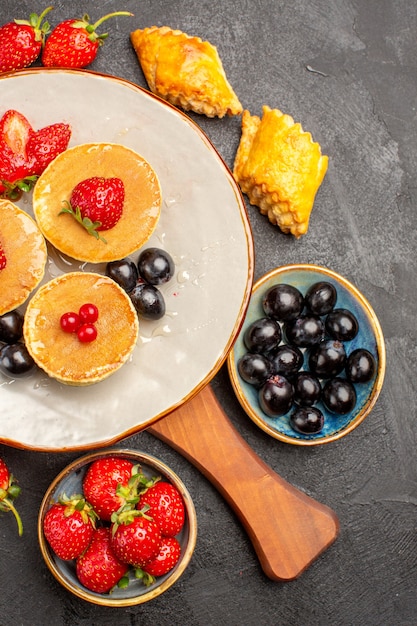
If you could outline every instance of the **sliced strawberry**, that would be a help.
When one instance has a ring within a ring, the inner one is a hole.
[[[7,264],[7,260],[5,252],[1,242],[0,243],[0,270],[4,269],[5,268]]]
[[[6,111],[0,120],[0,137],[11,151],[17,163],[28,164],[27,151],[27,145],[30,137],[36,133],[30,123],[24,115],[18,111],[11,109]]]
[[[49,125],[39,130],[30,136],[27,143],[27,155],[29,160],[33,162],[32,175],[40,175],[53,160],[61,153],[67,149],[71,135],[71,126],[63,122]]]
[[[110,545],[110,530],[106,527],[102,527],[94,530],[90,544],[84,553],[77,558],[76,565],[76,574],[81,584],[88,589],[97,593],[108,593],[117,585],[121,587],[127,586],[128,582],[126,575],[129,570],[129,566],[117,559]]]
[[[184,502],[181,494],[175,486],[165,481],[160,481],[153,485],[141,496],[137,505],[138,510],[146,506],[148,507],[147,514],[157,523],[160,528],[162,535],[169,536],[173,536],[179,533],[183,526],[184,522],[185,511]]]

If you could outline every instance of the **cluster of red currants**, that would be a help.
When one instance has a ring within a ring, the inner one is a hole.
[[[80,308],[78,312],[67,312],[62,315],[60,319],[60,325],[63,331],[76,334],[80,342],[85,343],[91,342],[95,340],[97,336],[97,330],[95,323],[98,318],[98,309],[93,303],[85,303]]]

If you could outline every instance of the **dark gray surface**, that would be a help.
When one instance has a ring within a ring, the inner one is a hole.
[[[416,189],[417,153],[416,109],[417,7],[415,0],[253,0],[211,1],[203,0],[57,1],[50,22],[89,13],[94,20],[113,10],[131,10],[136,17],[108,21],[109,38],[90,68],[147,86],[129,41],[130,30],[155,24],[171,26],[202,37],[217,46],[228,77],[243,104],[254,114],[260,114],[263,103],[281,109],[302,123],[330,157],[329,170],[317,197],[308,235],[297,241],[280,233],[253,207],[248,206],[256,246],[256,278],[278,265],[301,262],[322,264],[346,276],[366,295],[380,319],[386,339],[387,369],[384,389],[373,412],[358,429],[337,443],[308,450],[279,443],[255,427],[243,412],[233,394],[225,368],[214,378],[213,387],[231,421],[260,457],[288,481],[337,511],[341,525],[340,538],[295,582],[279,584],[264,576],[247,536],[224,500],[206,479],[180,455],[145,432],[123,441],[123,445],[155,454],[179,473],[195,500],[199,524],[198,540],[193,560],[180,581],[159,598],[145,605],[120,610],[96,607],[75,598],[57,584],[47,569],[37,546],[36,525],[38,507],[49,483],[68,462],[81,455],[36,453],[0,446],[0,453],[18,478],[23,490],[18,503],[26,532],[19,540],[12,515],[1,516],[0,626],[19,625],[90,626],[103,625],[180,626],[371,625],[405,626],[417,623],[417,566],[416,373]],[[231,167],[240,134],[240,118],[214,120],[193,116]],[[1,0],[0,23],[43,9],[47,3]]]

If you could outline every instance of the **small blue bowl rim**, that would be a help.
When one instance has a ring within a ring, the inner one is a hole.
[[[331,269],[312,264],[293,264],[274,268],[255,282],[246,315],[227,361],[228,370],[233,389],[242,407],[255,424],[274,438],[287,443],[302,446],[311,446],[328,443],[337,440],[346,435],[358,426],[373,409],[381,391],[385,375],[386,361],[385,343],[381,326],[375,312],[366,298],[351,282]],[[360,330],[357,337],[349,343],[349,352],[357,347],[367,347],[376,356],[377,366],[375,376],[369,383],[363,384],[362,399],[356,406],[353,412],[345,416],[333,416],[319,405],[325,416],[326,427],[320,433],[313,435],[305,435],[293,431],[288,422],[291,411],[279,418],[270,418],[261,411],[258,402],[258,390],[244,381],[237,372],[237,363],[247,350],[242,341],[246,328],[258,318],[264,316],[261,300],[267,289],[278,283],[289,283],[300,289],[304,296],[308,286],[316,282],[324,280],[334,284],[338,291],[338,298],[335,308],[348,308],[358,316],[360,324]],[[362,342],[365,327],[367,335],[367,341]]]

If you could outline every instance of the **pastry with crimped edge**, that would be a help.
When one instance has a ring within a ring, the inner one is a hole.
[[[263,215],[267,215],[271,223],[277,225],[286,234],[290,233],[297,238],[306,233],[308,229],[310,216],[317,192],[322,182],[328,167],[328,156],[322,155],[320,145],[312,140],[311,134],[303,130],[301,124],[295,123],[292,117],[277,110],[264,105],[262,118],[251,114],[246,109],[242,116],[242,132],[234,163],[234,176],[244,193],[248,196],[250,203],[258,207]]]
[[[65,255],[80,261],[94,263],[101,263],[118,260],[135,252],[145,244],[155,230],[159,220],[161,209],[161,191],[157,174],[149,163],[135,151],[120,144],[112,143],[86,143],[70,148],[58,156],[45,170],[36,183],[33,194],[33,210],[40,229],[45,237],[54,247]],[[118,178],[124,183],[124,200],[122,216],[114,227],[102,232],[103,237],[95,238],[69,214],[60,212],[68,204],[73,190],[79,182],[93,177]]]
[[[0,200],[0,244],[4,257],[4,267],[0,271],[0,316],[23,305],[32,292],[40,283],[44,275],[47,258],[46,242],[34,219],[9,200]]]
[[[136,345],[139,329],[137,314],[127,293],[109,277],[90,272],[70,272],[53,279],[42,286],[29,301],[24,320],[23,336],[28,350],[38,366],[51,377],[64,384],[76,386],[84,386],[100,382],[119,370],[130,357]],[[69,312],[78,312],[86,303],[95,305],[99,313],[95,324],[97,335],[94,340],[86,343],[80,341],[76,332],[66,332],[62,329],[60,320],[62,315]]]
[[[219,118],[240,114],[243,108],[233,89],[228,81],[216,47],[198,37],[192,37],[179,30],[174,30],[166,26],[159,27],[153,26],[148,28],[135,30],[130,37],[146,80],[151,91],[172,104],[184,110]]]

